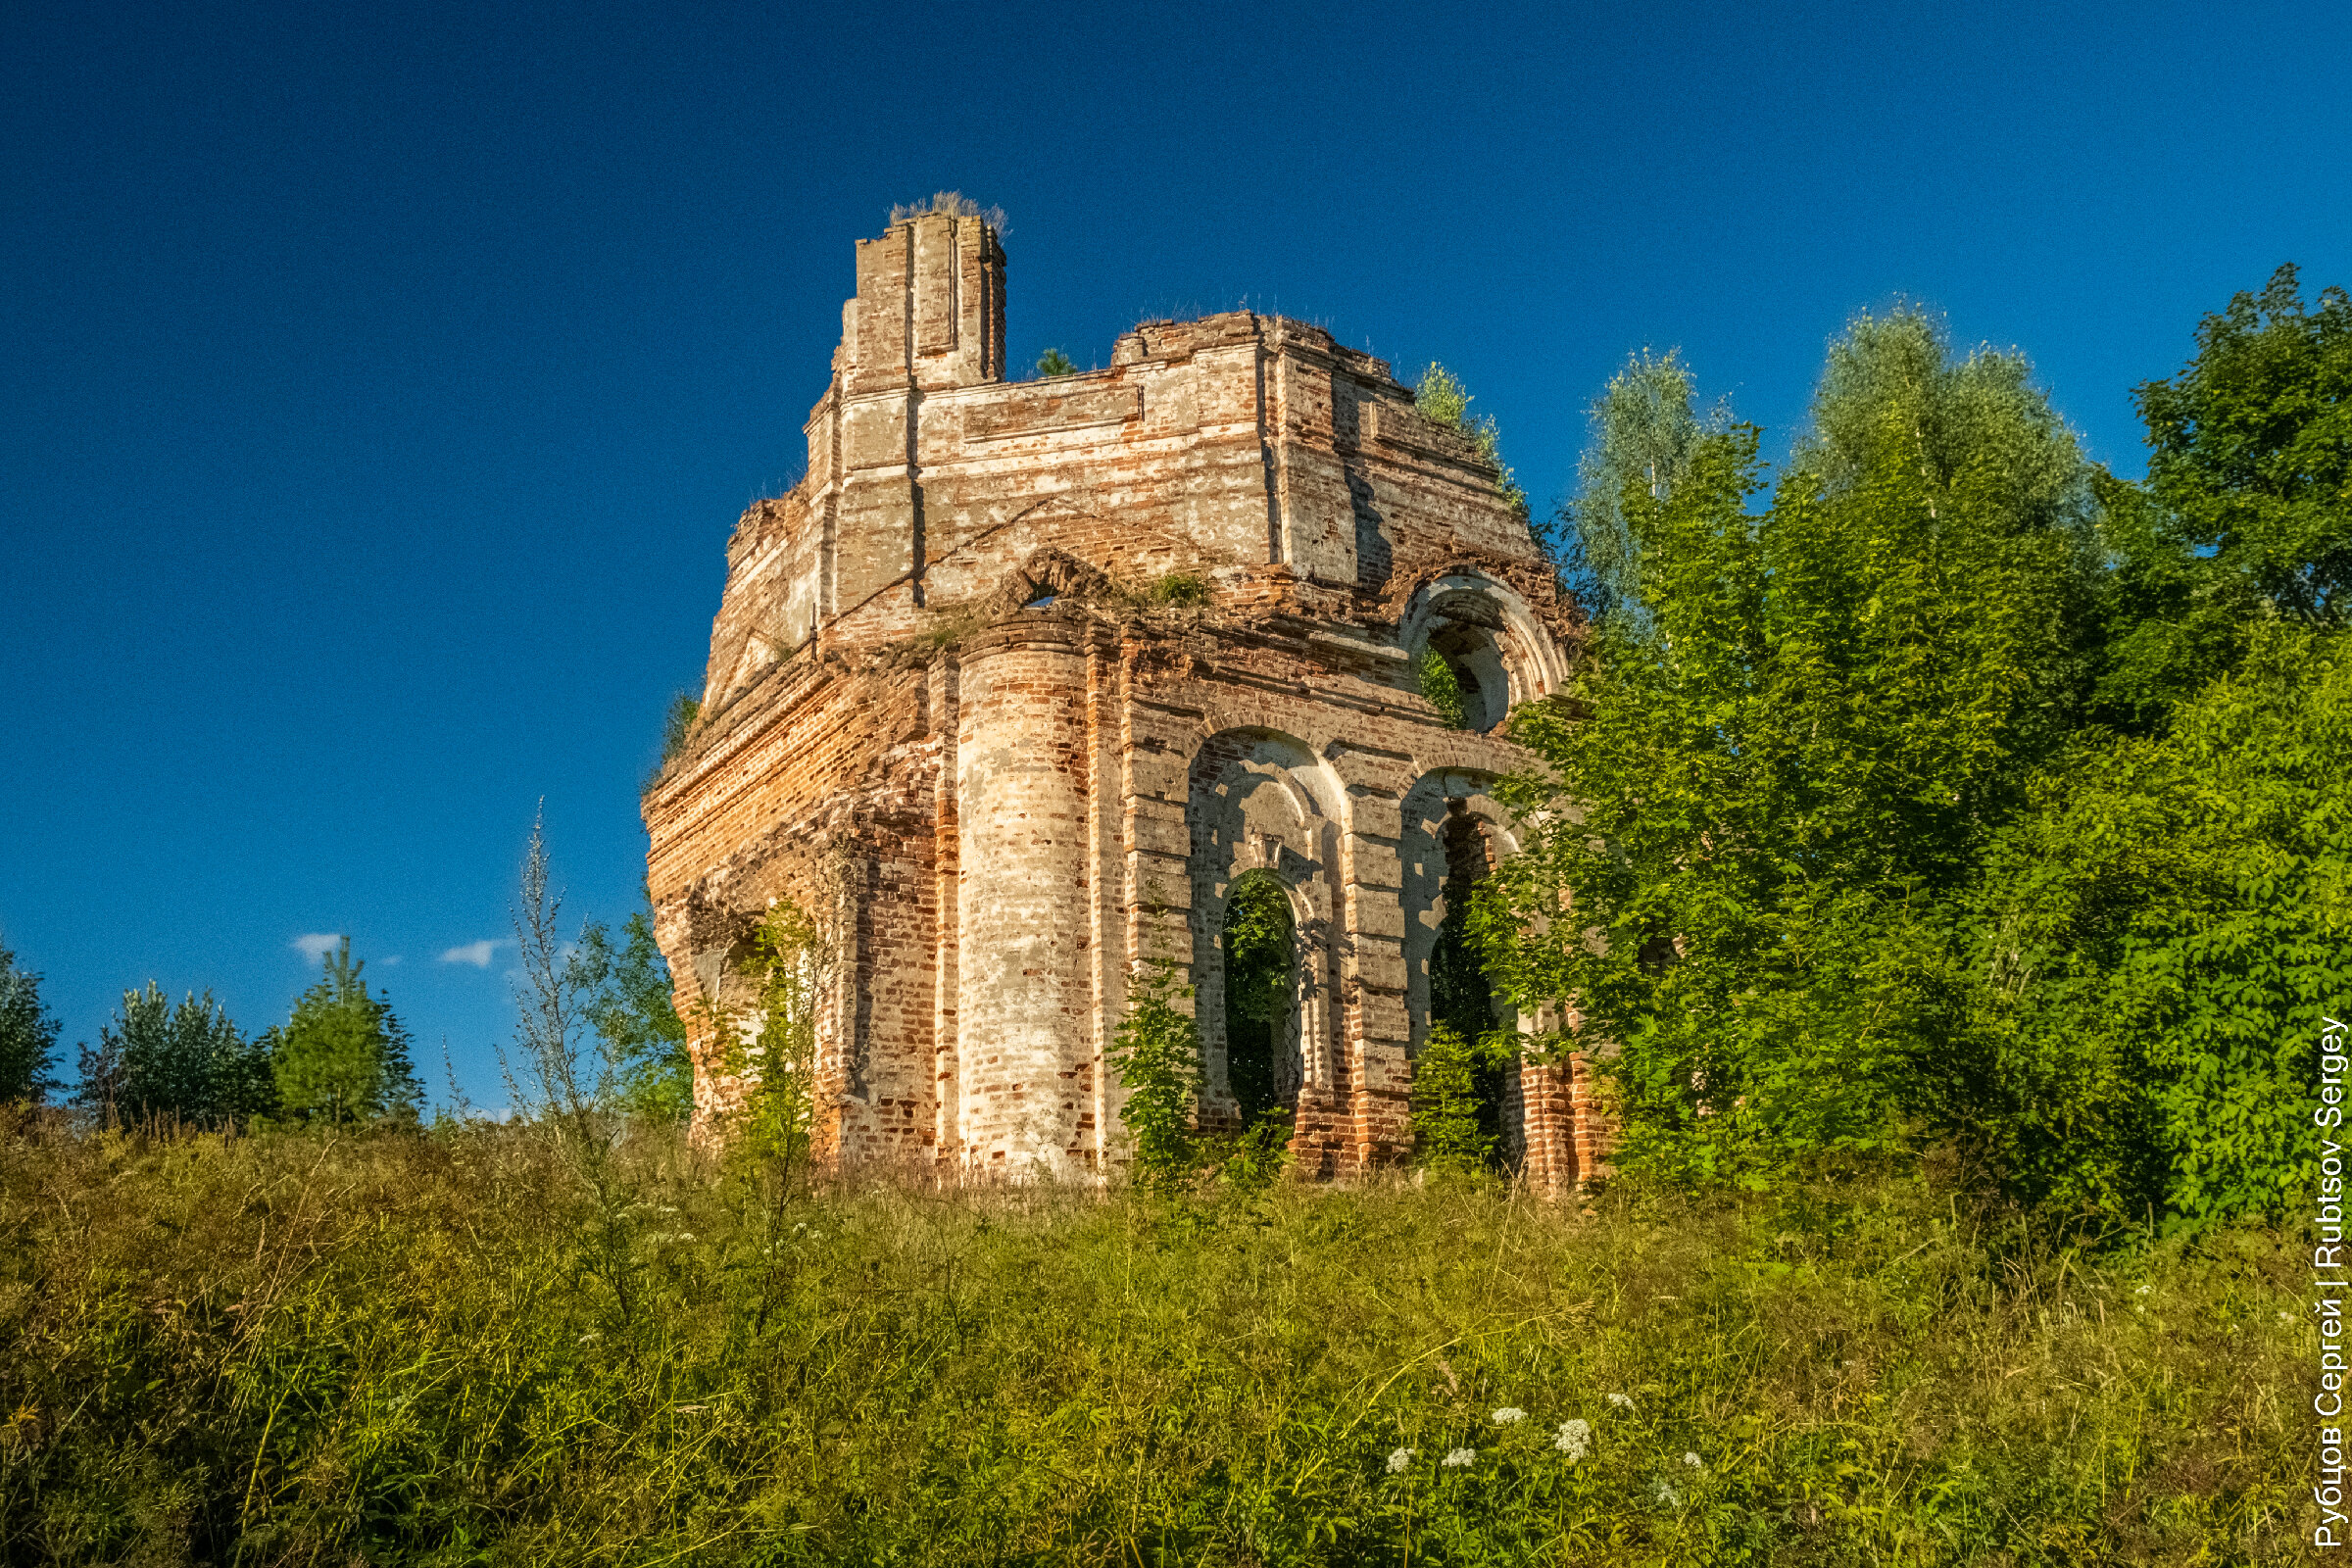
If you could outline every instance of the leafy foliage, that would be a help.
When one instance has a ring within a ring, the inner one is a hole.
[[[744,1020],[717,1004],[705,1004],[708,1026],[722,1044],[721,1069],[747,1086],[729,1133],[766,1196],[768,1210],[779,1214],[798,1187],[806,1187],[812,1163],[818,1005],[831,956],[813,919],[788,899],[769,905],[753,934],[753,956],[745,969],[757,988],[756,1011]]]
[[[1035,364],[1035,374],[1041,378],[1053,378],[1076,373],[1078,368],[1072,360],[1058,348],[1048,348]]]
[[[1523,819],[1548,817],[1524,855],[1502,866],[1473,922],[1505,991],[1522,1009],[1569,997],[1623,1053],[1614,1068],[1625,1113],[1622,1163],[1690,1178],[1758,1182],[1793,1164],[1878,1157],[1910,1122],[1950,1116],[1940,1018],[1958,978],[1941,956],[1938,901],[1966,883],[1987,829],[2012,808],[2024,774],[2055,746],[2080,669],[2068,634],[2082,615],[2081,517],[2049,476],[2073,446],[2011,356],[1951,357],[1928,318],[1860,319],[1832,354],[1807,446],[1759,517],[1745,504],[1762,486],[1752,429],[1703,437],[1666,501],[1630,482],[1623,495],[1651,618],[1603,627],[1600,666],[1584,676],[1590,721],[1537,710],[1514,729],[1550,766],[1508,787]],[[1560,796],[1583,804],[1580,822],[1553,808]]]
[[[324,956],[321,979],[300,997],[286,1025],[268,1034],[278,1107],[287,1115],[335,1123],[388,1118],[414,1123],[419,1114],[422,1097],[412,1059],[410,1037],[385,997],[370,993],[362,976],[365,962],[352,960],[348,936],[335,953]]]
[[[2184,703],[2165,737],[2087,743],[2038,784],[2034,809],[2022,813],[1990,851],[1971,932],[1989,980],[1973,994],[1971,1023],[1991,1044],[1987,1128],[2003,1141],[1999,1161],[2029,1195],[2063,1207],[2126,1213],[2170,1209],[2177,1223],[2202,1225],[2243,1213],[2282,1215],[2302,1201],[2316,1174],[2303,1126],[2323,1021],[2352,994],[2352,804],[2340,782],[2352,762],[2352,680],[2340,634],[2275,624],[2255,629],[2244,664]]]
[[[2347,616],[2343,592],[2352,582],[2352,297],[2341,286],[2323,289],[2313,310],[2301,303],[2295,267],[2281,267],[2259,295],[2241,293],[2198,326],[2198,355],[2176,379],[2145,382],[2134,394],[2149,432],[2148,489],[2161,510],[2161,538],[2177,546],[2206,581],[2237,585],[2282,615],[2315,624],[2340,624]]]
[[[40,976],[20,967],[13,953],[0,944],[0,1102],[19,1101],[40,1102],[55,1085],[47,1070],[61,1028],[39,997]]]
[[[197,1126],[215,1127],[275,1112],[277,1098],[272,1078],[273,1033],[249,1043],[208,991],[200,997],[190,992],[175,1007],[152,980],[143,990],[125,992],[118,1012],[102,1029],[98,1049],[82,1048],[77,1102],[103,1123],[163,1118]]]
[[[604,923],[592,921],[585,926],[573,956],[574,980],[586,999],[586,1018],[598,1036],[612,1075],[607,1094],[617,1109],[637,1115],[676,1121],[692,1115],[694,1080],[685,1025],[676,1012],[669,970],[654,939],[650,912],[641,908],[625,921],[617,942]]]
[[[2352,561],[2352,300],[2341,288],[2323,289],[2316,310],[2303,307],[2293,267],[2280,268],[2261,294],[2240,293],[2197,328],[2198,355],[2174,378],[2143,383],[2134,394],[2149,430],[2148,483],[2144,490],[2109,481],[2107,545],[2117,562],[2104,586],[2111,631],[2099,684],[2100,721],[2128,733],[2161,730],[2172,709],[2243,657],[2251,627],[2274,615],[2313,626],[2339,626],[2346,616],[2340,591]]]
[[[1437,648],[1425,646],[1415,657],[1414,669],[1420,694],[1435,711],[1441,722],[1447,728],[1460,729],[1467,727],[1467,702],[1458,676]]]
[[[1161,605],[1187,607],[1205,605],[1210,599],[1209,582],[1199,575],[1180,572],[1170,572],[1155,578],[1150,586],[1147,595],[1150,602]]]
[[[1502,1059],[1502,1045],[1485,1033],[1467,1037],[1448,1022],[1433,1022],[1414,1063],[1410,1123],[1415,1139],[1415,1161],[1430,1171],[1459,1175],[1482,1172],[1494,1165],[1500,1141],[1494,1123],[1491,1075]]]
[[[1623,501],[1628,489],[1638,489],[1651,504],[1667,501],[1688,469],[1700,437],[1729,428],[1729,414],[1720,406],[1704,423],[1694,411],[1695,379],[1676,350],[1659,359],[1646,350],[1630,357],[1589,411],[1590,439],[1579,464],[1579,493],[1556,510],[1545,541],[1564,569],[1565,584],[1596,621],[1620,614],[1642,615],[1638,549]]]
[[[1832,348],[1805,434],[1760,514],[1747,505],[1766,486],[1750,429],[1700,435],[1664,490],[1637,471],[1619,493],[1647,617],[1606,620],[1577,690],[1589,721],[1547,704],[1523,707],[1513,729],[1546,763],[1505,790],[1535,833],[1479,902],[1473,924],[1507,994],[1522,1007],[1568,998],[1622,1054],[1605,1064],[1624,1123],[1619,1165],[1692,1182],[1771,1183],[1910,1157],[1940,1142],[2049,1211],[2210,1225],[2236,1214],[2280,1214],[2307,1173],[2288,1125],[2324,1009],[2352,977],[2338,954],[2352,874],[2343,763],[2352,694],[2339,677],[2328,552],[2350,521],[2324,482],[2341,400],[2341,294],[2303,314],[2287,274],[2205,325],[2199,359],[2174,382],[2140,389],[2157,454],[2144,493],[2090,468],[2014,353],[1953,354],[1934,321],[1912,311],[1858,318]]]
[[[1133,1171],[1139,1184],[1166,1196],[1182,1190],[1197,1174],[1199,1163],[1195,1130],[1202,1079],[1200,1040],[1195,1019],[1175,1004],[1191,994],[1175,964],[1164,959],[1141,962],[1130,977],[1128,1006],[1106,1054],[1126,1093],[1118,1116],[1133,1142]]]

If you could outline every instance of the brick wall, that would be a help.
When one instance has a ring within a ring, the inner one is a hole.
[[[1301,969],[1290,1065],[1302,1167],[1335,1175],[1406,1153],[1412,1050],[1426,1021],[1427,938],[1444,912],[1444,823],[1473,819],[1502,855],[1517,839],[1489,786],[1525,759],[1497,734],[1446,729],[1416,693],[1410,661],[1434,637],[1488,671],[1501,706],[1548,696],[1573,660],[1583,624],[1470,442],[1420,417],[1386,365],[1303,324],[1245,312],[1142,325],[1118,339],[1106,369],[1038,382],[1003,379],[1004,252],[979,220],[928,216],[859,245],[841,349],[808,423],[808,472],[789,495],[752,507],[735,529],[698,728],[645,798],[658,934],[686,1002],[726,986],[745,929],[769,898],[792,898],[825,921],[834,956],[823,1026],[820,1144],[828,1158],[909,1161],[978,1176],[1097,1169],[1120,1157],[1117,1086],[1102,1064],[1136,960],[1175,960],[1194,982],[1211,1086],[1203,1114],[1230,1114],[1223,1085],[1221,917],[1234,876],[1256,867],[1275,872],[1294,899]],[[1529,1067],[1514,1095],[1529,1176],[1563,1190],[1594,1168],[1606,1142],[1582,1069]],[[698,1133],[714,1135],[734,1092],[699,1039]],[[1173,573],[1204,583],[1204,600],[1154,591]]]

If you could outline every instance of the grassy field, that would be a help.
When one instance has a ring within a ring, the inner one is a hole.
[[[512,1128],[353,1138],[81,1137],[29,1118],[0,1128],[0,1562],[299,1563],[2268,1563],[2305,1560],[2300,1303],[2287,1242],[2267,1232],[2084,1252],[2050,1247],[1918,1183],[1707,1204],[1616,1191],[1588,1217],[1494,1186],[1304,1188],[1181,1204],[1049,1186],[973,1193],[877,1185],[823,1192],[778,1215],[662,1137],[624,1151],[627,1208],[600,1217],[558,1152]]]

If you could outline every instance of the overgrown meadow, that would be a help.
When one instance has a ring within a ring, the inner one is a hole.
[[[360,1134],[74,1134],[56,1114],[18,1113],[0,1151],[0,1559],[13,1563],[2255,1563],[2300,1561],[2299,1302],[2288,1243],[2257,1228],[2071,1250],[1921,1180],[1704,1200],[1613,1191],[1584,1213],[1480,1178],[1163,1197],[1050,1185],[965,1192],[885,1181],[769,1202],[760,1183],[700,1161],[671,1131],[634,1132],[615,1156],[620,1245],[561,1150],[532,1129],[471,1124]]]

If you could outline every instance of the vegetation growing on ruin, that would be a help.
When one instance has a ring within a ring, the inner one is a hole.
[[[925,199],[893,205],[887,221],[893,225],[919,218],[936,215],[980,218],[1002,237],[1009,233],[1009,224],[1004,209],[999,206],[982,207],[979,203],[956,190],[942,190]]]
[[[2330,289],[2307,309],[2290,269],[2204,322],[2188,367],[2138,391],[2154,453],[2144,489],[2090,465],[2015,352],[1954,350],[1936,320],[1913,310],[1858,318],[1831,350],[1807,429],[1776,475],[1752,427],[1704,428],[1675,361],[1630,367],[1601,412],[1626,423],[1587,472],[1619,492],[1583,498],[1589,557],[1639,612],[1604,616],[1574,692],[1590,718],[1526,706],[1511,731],[1545,763],[1504,792],[1533,833],[1483,891],[1474,919],[1494,976],[1523,1008],[1567,996],[1622,1054],[1603,1061],[1622,1118],[1621,1168],[1696,1187],[1775,1186],[1827,1172],[1902,1169],[1936,1154],[2048,1214],[2098,1224],[2154,1214],[2184,1228],[2291,1212],[2311,1187],[2316,1151],[2294,1128],[2315,1076],[2323,1017],[2352,996],[2352,678],[2339,584],[2352,559],[2352,298]]]
[[[1435,361],[1426,368],[1415,384],[1415,409],[1423,417],[1471,441],[1480,457],[1495,468],[1497,494],[1523,519],[1529,514],[1529,498],[1501,454],[1498,424],[1492,415],[1472,416],[1467,410],[1474,398],[1459,379]]]
[[[1162,1195],[1178,1193],[1198,1175],[1199,1102],[1202,1080],[1200,1042],[1197,1022],[1176,1003],[1192,995],[1175,964],[1162,960],[1142,964],[1130,978],[1128,1004],[1105,1057],[1125,1092],[1118,1116],[1126,1134],[1135,1181]]]
[[[1494,1079],[1509,1047],[1485,1029],[1466,1036],[1450,1022],[1434,1020],[1414,1061],[1410,1116],[1415,1162],[1428,1171],[1457,1175],[1480,1174],[1494,1168],[1501,1141],[1496,1128]]]
[[[1413,667],[1419,692],[1445,727],[1461,730],[1467,726],[1467,706],[1460,680],[1451,666],[1435,647],[1424,646],[1415,656]]]
[[[1035,372],[1039,378],[1053,378],[1076,373],[1078,367],[1059,348],[1048,348],[1035,364]]]
[[[1153,605],[1183,608],[1195,608],[1207,605],[1210,597],[1210,586],[1206,578],[1196,574],[1183,572],[1167,572],[1152,580],[1147,591],[1147,597]]]
[[[701,710],[701,701],[685,691],[679,691],[672,696],[665,710],[661,760],[664,766],[683,753],[688,745]]]
[[[1277,1108],[1276,1060],[1296,1003],[1297,975],[1295,925],[1288,895],[1272,872],[1255,869],[1236,879],[1230,895],[1223,928],[1224,1003],[1229,1081],[1245,1127]]]
[[[14,1115],[0,1139],[0,1558],[41,1562],[1351,1563],[1666,1563],[2298,1562],[2307,1457],[2292,1415],[2307,1378],[2297,1261],[2282,1238],[2243,1230],[2083,1252],[2038,1244],[2003,1215],[1908,1179],[1695,1201],[1619,1190],[1589,1220],[1493,1185],[1301,1187],[1178,1202],[1052,1187],[969,1192],[885,1185],[776,1192],[640,1128],[612,1151],[622,1205],[610,1274],[598,1206],[562,1152],[527,1129],[475,1122],[402,1134],[70,1136],[52,1120]]]

